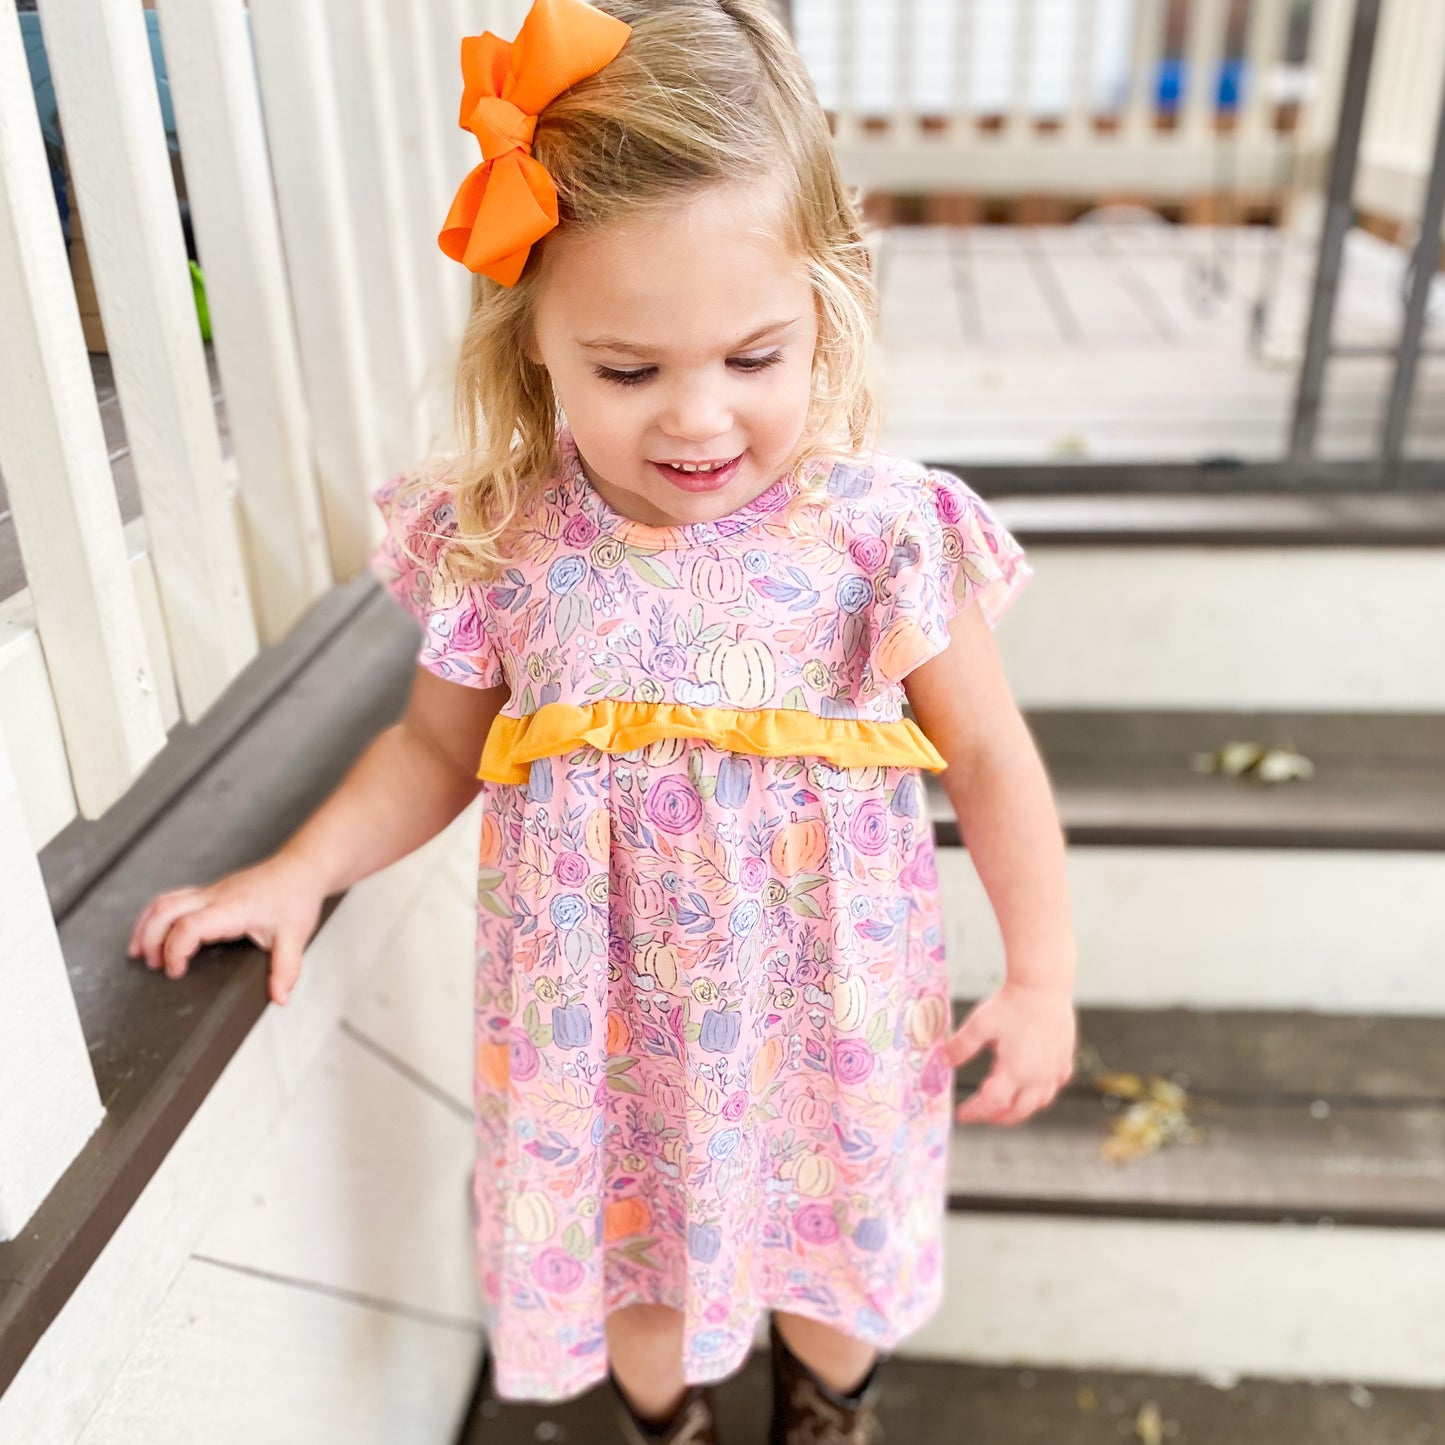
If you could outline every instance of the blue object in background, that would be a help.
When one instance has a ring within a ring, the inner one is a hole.
[[[58,151],[62,146],[56,102],[38,13],[29,12],[18,16],[43,136],[48,144]],[[145,17],[153,67],[159,95],[163,122],[171,152],[179,152],[157,13],[147,10]]]
[[[21,33],[64,239],[68,247],[71,241],[70,211],[62,166],[63,144],[56,100],[39,15],[34,12],[19,13]],[[150,53],[168,148],[174,156],[180,151],[157,15],[148,10],[145,15]],[[203,273],[194,256],[194,242],[185,205],[181,206],[195,303],[203,341],[210,343],[212,336]]]
[[[1190,81],[1185,63],[1180,58],[1169,58],[1159,62],[1156,99],[1159,110],[1167,114],[1177,110],[1184,92]],[[1235,112],[1238,108],[1245,78],[1245,64],[1241,58],[1230,58],[1219,62],[1215,105],[1218,112],[1226,114]]]
[[[46,145],[52,180],[63,231],[67,244],[71,240],[69,211],[60,163],[63,146],[55,95],[39,17],[34,11],[19,14],[22,38],[43,138]],[[145,17],[153,67],[168,146],[173,155],[180,152],[159,29],[159,19],[155,12],[147,10]]]

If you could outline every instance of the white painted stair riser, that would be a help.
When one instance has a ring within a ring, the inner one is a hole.
[[[1070,903],[1078,952],[1077,997],[1082,1004],[1134,1008],[1268,1009],[1445,1017],[1445,852],[1073,846],[1068,851]],[[941,846],[937,852],[952,994],[979,999],[1005,978],[1005,950],[988,895],[965,849]]]
[[[949,1217],[944,1243],[945,1298],[941,1310],[899,1353],[988,1364],[1134,1371],[1441,1388],[1445,1382],[1445,1230],[1127,1220],[956,1213]]]
[[[1016,700],[1024,707],[1154,708],[1384,712],[1445,710],[1445,677],[1440,640],[1445,634],[1445,547],[1027,546],[1035,573],[1000,622],[996,639]]]

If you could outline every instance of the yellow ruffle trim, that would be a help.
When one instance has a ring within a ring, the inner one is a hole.
[[[947,763],[912,719],[887,722],[848,718],[823,718],[801,709],[737,709],[605,699],[583,706],[553,701],[527,717],[497,715],[487,735],[477,778],[504,783],[526,783],[531,761],[591,745],[607,753],[623,753],[668,737],[702,738],[721,749],[763,756],[817,756],[840,766],[911,766],[940,772]]]

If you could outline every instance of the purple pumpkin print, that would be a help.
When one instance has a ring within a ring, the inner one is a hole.
[[[703,1017],[699,1040],[700,1047],[707,1052],[728,1053],[736,1047],[740,1035],[741,1017],[740,1013],[718,1010],[709,1010]]]
[[[719,761],[714,797],[718,805],[733,810],[740,808],[747,800],[752,778],[752,767],[749,759],[743,755],[730,753]]]
[[[709,1263],[716,1259],[721,1245],[721,1231],[717,1226],[695,1223],[690,1223],[687,1232],[687,1250],[691,1258],[703,1263]]]
[[[858,1248],[873,1252],[879,1251],[886,1241],[888,1232],[886,1219],[878,1218],[865,1218],[857,1224],[854,1234],[854,1241]]]
[[[552,1010],[553,1041],[560,1047],[569,1049],[585,1047],[592,1038],[592,1022],[590,1013],[584,1004],[579,1003],[563,1006],[554,1006]]]
[[[834,466],[829,476],[826,486],[828,493],[836,497],[847,498],[857,498],[865,496],[871,488],[873,476],[872,468],[859,468],[840,463]]]

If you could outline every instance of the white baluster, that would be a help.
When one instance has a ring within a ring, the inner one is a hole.
[[[258,650],[258,641],[233,503],[229,493],[143,10],[130,0],[46,0],[39,12],[69,160],[75,183],[109,351],[141,499],[180,697],[187,720],[198,720]]]
[[[76,798],[83,816],[95,818],[111,805],[166,742],[156,684],[129,567],[111,469],[13,0],[0,0],[0,337],[0,462],[56,709],[64,735]]]
[[[356,241],[350,211],[332,57],[320,0],[250,0],[253,36],[283,236],[334,575],[343,582],[364,568],[375,536],[375,511],[368,494],[384,480]]]
[[[158,8],[173,106],[186,164],[186,183],[238,471],[238,499],[258,630],[264,642],[277,642],[332,581],[310,448],[310,434],[257,88],[244,0],[159,0]]]

